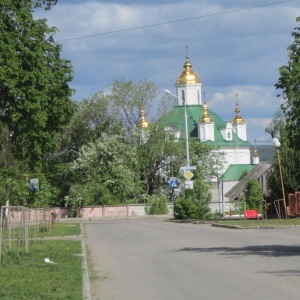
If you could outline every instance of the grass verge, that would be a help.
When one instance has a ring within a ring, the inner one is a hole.
[[[78,223],[73,224],[57,223],[57,224],[50,226],[46,226],[42,224],[32,225],[28,226],[28,236],[30,239],[50,237],[57,237],[74,236],[78,236],[82,233],[81,232],[80,224]],[[9,237],[12,239],[16,239],[20,236],[19,235],[23,236],[23,229],[19,227],[15,226],[11,226],[11,228],[10,229],[6,228],[5,227],[3,233],[4,239],[8,239]]]
[[[270,227],[291,226],[295,226],[299,225],[300,227],[300,218],[296,218],[292,219],[264,219],[256,220],[258,219],[252,220],[227,220],[215,222],[219,224],[233,225],[240,226],[245,228],[258,227]]]
[[[29,242],[28,253],[25,253],[24,245],[21,245],[21,253],[17,254],[18,240],[10,240],[10,248],[8,240],[4,239],[2,242],[2,251],[0,269],[0,299],[16,299],[20,300],[27,299],[33,300],[34,299],[82,299],[82,260],[81,256],[82,250],[80,241],[66,240],[39,240],[31,239]],[[46,236],[68,236],[74,233],[80,234],[80,225],[70,226],[72,224],[56,224],[51,230],[51,234],[48,232],[41,232],[39,237]],[[56,264],[49,264],[43,260],[47,257]],[[4,232],[4,238],[8,234]]]

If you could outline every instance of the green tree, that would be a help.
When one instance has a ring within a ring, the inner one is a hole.
[[[63,132],[55,135],[56,142],[60,147],[49,154],[43,162],[43,171],[46,175],[48,181],[55,189],[58,193],[57,205],[64,205],[64,199],[68,199],[68,203],[72,203],[72,198],[77,199],[77,190],[89,195],[88,200],[91,204],[95,190],[90,183],[87,187],[83,183],[77,172],[71,172],[69,164],[82,156],[81,149],[86,146],[94,144],[105,135],[112,136],[118,135],[123,137],[123,141],[126,141],[126,147],[137,149],[137,129],[141,117],[140,112],[142,108],[146,111],[149,111],[157,91],[156,85],[152,81],[142,80],[137,82],[127,81],[121,79],[113,82],[111,86],[102,91],[99,91],[91,97],[74,104],[75,108],[75,112],[70,121],[64,128]],[[105,185],[101,185],[97,187],[98,192],[103,189],[103,194],[107,196],[100,198],[106,203],[113,201],[124,201],[124,199],[114,199],[114,193],[110,194]],[[131,161],[134,174],[139,175],[136,162]],[[146,186],[137,178],[136,182],[142,186]]]
[[[139,128],[135,131],[137,152],[137,159],[136,170],[139,174],[141,182],[144,182],[144,188],[145,194],[153,195],[154,194],[163,194],[167,197],[170,190],[168,182],[170,176],[177,176],[184,157],[183,152],[182,144],[175,141],[174,137],[165,135],[166,134],[159,122],[153,123],[149,129]]]
[[[261,204],[263,199],[263,194],[262,189],[257,179],[249,179],[246,183],[245,192],[244,192],[247,209],[253,209],[260,210]]]
[[[216,177],[222,168],[223,164],[223,154],[218,152],[212,147],[200,142],[196,139],[190,139],[190,159],[192,165],[196,166],[196,170],[191,171],[194,173],[193,182],[193,189],[184,189],[175,202],[175,218],[180,219],[207,219],[212,217],[212,213],[209,206],[212,198],[210,191],[211,185],[211,179]]]
[[[114,114],[117,121],[122,123],[123,130],[129,129],[130,130],[138,125],[141,117],[140,114],[141,109],[144,109],[146,115],[148,114],[156,97],[158,92],[158,88],[156,84],[151,81],[144,79],[139,81],[135,83],[130,80],[126,82],[124,78],[118,79],[120,80],[115,80],[113,84],[110,89],[109,95],[111,110]]]
[[[84,145],[91,142],[95,142],[104,133],[110,133],[115,134],[122,133],[122,125],[114,111],[118,109],[111,104],[110,98],[103,91],[99,91],[90,98],[84,99],[80,102],[75,105],[77,105],[76,110],[69,124],[65,127],[62,135],[58,136],[60,143],[60,148],[56,155],[59,160],[72,159],[77,158],[79,153],[79,149]]]
[[[123,203],[130,203],[135,202],[136,193],[140,193],[139,184],[132,166],[135,160],[136,156],[135,148],[130,147],[121,135],[112,135],[104,134],[94,143],[90,143],[81,147],[78,159],[75,160],[71,168],[77,175],[77,181],[76,196],[80,193],[85,205],[99,205]]]
[[[211,217],[211,213],[209,205],[211,201],[212,197],[210,191],[209,193],[210,184],[202,178],[197,177],[194,181],[193,185],[193,189],[185,189],[178,198],[175,202],[175,219],[207,219]]]
[[[289,193],[293,193],[300,189],[300,164],[299,159],[300,155],[299,150],[293,147],[292,143],[289,139],[287,135],[286,122],[284,113],[282,111],[278,111],[266,129],[266,132],[270,134],[272,137],[278,137],[281,143],[280,152],[280,156],[281,166],[283,178],[284,187],[286,198]],[[281,182],[279,165],[278,156],[278,150],[274,150],[273,167],[268,174],[267,178],[269,190],[271,195],[275,196],[275,198],[283,198],[282,186]]]
[[[297,25],[292,33],[294,40],[292,44],[288,48],[288,52],[289,60],[287,64],[279,68],[280,75],[278,81],[275,85],[276,89],[279,89],[283,92],[277,96],[283,96],[284,102],[281,106],[283,112],[285,117],[285,128],[287,133],[287,137],[291,142],[290,147],[300,151],[300,91],[299,87],[300,77],[300,27]],[[300,23],[300,17],[296,18],[296,22]]]
[[[157,87],[152,81],[142,80],[137,82],[127,81],[123,78],[114,81],[112,85],[104,90],[100,90],[91,97],[83,100],[77,104],[76,110],[69,124],[65,126],[63,134],[57,137],[61,145],[60,149],[56,153],[56,158],[60,159],[73,159],[78,157],[79,149],[84,145],[90,142],[94,142],[100,137],[102,133],[116,134],[120,134],[129,139],[132,134],[135,134],[132,129],[137,127],[141,117],[140,112],[143,107],[146,113],[150,110],[153,101],[157,93]]]
[[[73,73],[70,61],[61,58],[60,54],[62,47],[54,41],[54,36],[57,29],[48,27],[45,19],[33,19],[34,6],[46,5],[49,9],[56,1],[45,1],[5,0],[0,7],[0,95],[1,99],[0,108],[0,123],[8,128],[10,143],[14,146],[10,147],[15,156],[29,161],[29,165],[33,168],[40,162],[45,154],[52,151],[56,145],[54,134],[62,129],[69,121],[74,111],[74,107],[71,98],[72,91],[68,84],[73,78]]]
[[[157,195],[151,195],[153,196],[149,196],[148,199],[147,203],[148,209],[147,211],[149,215],[163,214],[167,214],[168,212],[167,204],[166,203],[166,199],[161,197]]]

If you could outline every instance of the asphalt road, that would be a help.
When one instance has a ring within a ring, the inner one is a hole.
[[[92,292],[92,299],[111,300],[121,299],[128,300],[142,300],[159,299],[164,300],[223,299],[238,300],[251,299],[270,299],[275,300],[300,299],[300,228],[276,229],[250,229],[246,230],[215,228],[208,224],[182,224],[165,222],[161,219],[141,219],[137,220],[109,220],[96,223],[89,223],[84,225],[86,234],[85,243],[92,262],[93,274],[97,277],[91,280]]]

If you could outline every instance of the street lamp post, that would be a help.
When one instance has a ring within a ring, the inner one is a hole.
[[[280,176],[282,189],[284,205],[285,214],[286,220],[287,218],[287,212],[285,196],[284,185],[283,181],[282,168],[280,158],[280,150],[281,144],[278,138],[273,138],[272,143],[275,148],[276,148],[278,155],[278,160]]]
[[[189,152],[189,144],[188,129],[187,114],[186,105],[186,101],[185,101],[181,98],[174,94],[173,94],[168,90],[164,90],[164,92],[174,97],[179,99],[184,103],[185,117],[185,130],[186,148],[186,159],[187,167],[190,167]]]

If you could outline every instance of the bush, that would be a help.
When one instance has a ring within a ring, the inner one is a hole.
[[[208,185],[202,180],[197,180],[194,185],[194,189],[185,189],[183,192],[175,202],[175,219],[209,219],[213,217],[213,214],[211,213],[209,205],[211,201],[211,194],[208,189]]]
[[[198,208],[196,204],[190,199],[182,197],[175,201],[174,206],[175,204],[175,219],[197,219],[198,217]]]
[[[147,210],[149,215],[163,214],[167,214],[168,213],[168,209],[166,203],[166,199],[164,198],[162,198],[156,195],[152,195],[154,196],[150,196],[148,202],[148,206]]]
[[[247,207],[247,209],[255,209],[259,211],[260,211],[262,200],[264,199],[263,196],[262,188],[259,183],[256,179],[249,179],[246,183],[245,195],[245,199]]]

